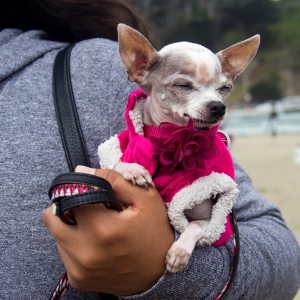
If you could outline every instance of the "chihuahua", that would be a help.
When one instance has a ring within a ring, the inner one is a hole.
[[[229,240],[228,230],[230,226],[228,217],[237,197],[238,192],[234,179],[233,164],[227,148],[228,138],[218,131],[218,126],[227,111],[223,100],[230,94],[234,80],[248,65],[257,53],[261,36],[256,35],[215,54],[203,46],[187,42],[181,42],[167,45],[158,52],[142,34],[127,25],[119,24],[118,31],[120,56],[128,75],[128,79],[137,83],[140,88],[129,96],[125,117],[128,128],[120,134],[112,137],[98,147],[100,163],[103,168],[111,168],[121,173],[125,179],[136,185],[143,187],[156,187],[160,193],[168,208],[168,214],[172,224],[181,234],[178,240],[174,242],[166,257],[166,267],[169,272],[177,272],[185,268],[196,245],[219,245]]]

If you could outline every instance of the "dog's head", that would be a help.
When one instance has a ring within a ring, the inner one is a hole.
[[[256,54],[260,41],[260,36],[256,35],[215,54],[208,49],[200,45],[187,42],[174,43],[166,46],[157,52],[147,39],[137,31],[123,24],[118,24],[118,30],[120,55],[128,74],[128,79],[137,83],[151,99],[151,105],[162,110],[162,116],[170,116],[170,120],[159,120],[160,122],[172,120],[177,125],[186,125],[187,121],[192,118],[196,127],[213,127],[223,118],[226,108],[223,101],[229,94],[232,88],[234,79],[247,67]]]

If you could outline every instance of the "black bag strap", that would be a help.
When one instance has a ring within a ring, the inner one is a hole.
[[[65,48],[58,53],[55,59],[53,73],[53,88],[55,108],[61,137],[70,173],[74,171],[77,165],[91,166],[83,134],[81,128],[74,97],[71,80],[70,69],[70,57],[74,44],[72,44]],[[118,202],[112,197],[111,192],[101,191],[79,195],[76,197],[66,197],[60,201],[62,211],[87,204],[100,203],[104,202],[110,204],[112,209],[121,210],[123,209],[118,206]],[[56,300],[61,298],[62,293],[68,288],[68,281],[67,274],[64,274],[57,287],[50,299]],[[116,300],[119,298],[109,294],[99,293],[101,300]],[[83,176],[79,181],[86,182],[88,175],[83,175],[75,174],[76,178]],[[74,176],[74,174],[67,174],[66,177]],[[63,281],[63,285],[59,284]],[[105,183],[101,182],[102,186]],[[96,179],[90,179],[91,180],[98,180]]]
[[[56,114],[59,126],[60,133],[68,165],[71,172],[74,171],[77,165],[91,166],[83,134],[81,128],[73,93],[70,71],[70,55],[74,45],[74,43],[61,51],[57,54],[54,65],[53,78],[53,88],[55,104]]]
[[[58,53],[55,59],[53,73],[53,90],[55,109],[61,137],[68,165],[71,173],[61,175],[54,179],[52,184],[63,179],[69,181],[69,183],[79,183],[88,184],[92,181],[97,182],[101,181],[103,193],[94,193],[88,197],[87,195],[81,195],[74,197],[63,197],[59,198],[54,201],[58,207],[58,215],[65,223],[66,219],[62,217],[64,213],[72,209],[80,206],[89,204],[102,203],[108,207],[118,211],[122,210],[120,203],[112,195],[111,191],[104,186],[109,183],[104,180],[92,175],[72,173],[75,169],[77,165],[91,166],[83,134],[81,128],[76,106],[72,87],[70,71],[70,57],[74,44],[69,45]],[[75,225],[77,221],[73,220],[66,223]]]

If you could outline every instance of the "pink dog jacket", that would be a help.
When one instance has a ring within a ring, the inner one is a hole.
[[[142,104],[147,97],[140,88],[132,92],[129,96],[125,116],[127,129],[99,146],[99,152],[100,162],[102,167],[110,168],[119,161],[130,163],[136,163],[146,168],[151,175],[156,187],[167,206],[171,223],[180,233],[186,228],[188,221],[184,214],[184,210],[193,208],[194,204],[199,204],[208,199],[215,199],[211,218],[205,234],[198,242],[200,245],[207,244],[212,244],[216,246],[226,243],[232,234],[232,229],[230,223],[230,212],[237,194],[236,185],[234,181],[234,166],[227,145],[228,141],[225,135],[217,131],[219,127],[195,130],[191,119],[186,127],[168,123],[161,123],[159,127],[142,124]],[[111,157],[112,148],[117,155]]]

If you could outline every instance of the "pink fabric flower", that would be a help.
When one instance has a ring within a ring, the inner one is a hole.
[[[159,163],[163,166],[168,166],[172,172],[179,167],[189,170],[194,169],[197,165],[201,168],[205,168],[205,160],[213,159],[218,157],[219,153],[217,146],[215,144],[215,138],[216,134],[213,130],[208,128],[197,130],[196,131],[192,120],[191,118],[186,126],[180,126],[170,123],[161,123],[158,128],[158,137],[150,137],[151,140],[155,149],[155,155],[158,155]]]

